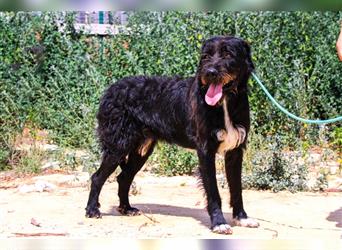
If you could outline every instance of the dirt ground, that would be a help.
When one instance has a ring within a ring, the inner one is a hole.
[[[118,204],[117,185],[115,181],[107,182],[102,191],[100,199],[101,205],[102,219],[85,219],[85,207],[89,191],[87,182],[79,182],[78,185],[54,183],[54,179],[61,178],[62,174],[56,175],[9,180],[4,184],[4,179],[1,180],[0,197],[0,238],[38,236],[78,238],[106,237],[125,238],[217,238],[252,239],[311,239],[338,240],[342,239],[342,193],[297,193],[281,192],[277,193],[245,190],[244,195],[245,208],[249,215],[259,221],[260,227],[256,229],[251,228],[233,227],[233,235],[219,235],[212,233],[209,229],[209,218],[205,209],[205,203],[202,192],[197,186],[197,180],[193,177],[157,177],[142,172],[135,180],[136,184],[135,192],[130,197],[132,205],[142,210],[143,214],[139,216],[129,217],[119,215],[115,208]],[[31,184],[40,179],[56,185],[49,191],[38,192],[37,190],[23,191],[23,183]],[[227,189],[220,189],[220,193],[223,200],[223,209],[226,219],[231,220],[231,210],[228,205],[229,194]]]

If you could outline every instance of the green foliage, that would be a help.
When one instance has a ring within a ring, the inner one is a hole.
[[[332,135],[332,144],[341,150],[342,146],[342,127],[336,127],[333,131],[331,135]]]
[[[170,176],[179,175],[188,175],[192,174],[194,169],[198,163],[197,156],[193,153],[181,148],[174,145],[162,144],[157,145],[157,152],[151,156],[150,164],[154,165],[153,172],[157,174]]]
[[[323,191],[327,189],[328,188],[327,173],[323,172],[319,174],[317,180],[316,184],[313,188],[314,191]]]
[[[323,118],[334,117],[341,114],[341,84],[338,80],[341,76],[341,66],[336,57],[335,45],[339,27],[338,22],[341,17],[341,13],[323,12],[280,12],[275,15],[271,12],[266,12],[256,17],[256,23],[263,22],[253,30],[248,30],[246,35],[251,32],[255,34],[252,37],[253,56],[256,62],[258,75],[266,82],[271,93],[287,108],[302,117],[317,118]],[[300,123],[292,121],[262,98],[260,89],[255,83],[251,81],[251,108],[254,116],[253,125],[258,128],[258,132],[272,135],[277,134],[282,136],[290,146],[298,137],[303,140],[311,140],[314,144],[318,126],[314,125],[304,126]],[[337,125],[331,124],[329,128],[333,128]]]
[[[0,148],[0,170],[6,170],[8,167],[8,159],[9,159],[11,154],[11,150],[9,149],[4,148]]]
[[[26,152],[20,152],[17,157],[18,157],[18,161],[15,168],[16,172],[21,173],[26,173],[30,174],[35,173],[39,173],[41,170],[41,164],[43,160],[46,156],[45,152],[42,151],[36,148],[32,148],[32,149]]]
[[[61,148],[52,153],[51,152],[49,157],[50,161],[53,161],[58,162],[58,166],[62,169],[74,171],[77,170],[81,170],[85,172],[93,173],[99,166],[99,162],[100,158],[99,154],[95,154],[88,150],[89,151],[81,150],[82,151],[76,150],[69,150]]]
[[[96,109],[102,92],[112,82],[125,76],[138,74],[159,75],[176,75],[189,76],[195,74],[198,62],[200,48],[203,40],[214,35],[234,35],[242,37],[250,43],[257,72],[275,98],[289,110],[303,117],[323,119],[341,114],[342,101],[341,94],[342,64],[338,62],[335,50],[336,39],[339,31],[339,21],[342,17],[342,12],[174,12],[130,12],[126,31],[111,37],[90,36],[80,33],[76,33],[73,27],[73,13],[45,12],[41,13],[13,12],[0,13],[0,170],[5,168],[13,151],[14,138],[25,126],[29,126],[48,130],[52,140],[62,146],[91,149],[97,148],[94,134]],[[318,140],[319,127],[315,125],[304,125],[289,119],[270,104],[257,84],[251,79],[250,84],[250,97],[253,127],[257,136],[270,138],[270,142],[277,136],[282,139],[280,143],[287,149],[320,144]],[[156,155],[161,158],[163,167],[168,175],[191,173],[195,161],[192,155],[173,146],[159,146]],[[257,155],[255,161],[268,166],[268,170],[259,170],[260,175],[266,174],[269,181],[273,181],[272,176],[277,174],[290,180],[296,173],[286,173],[289,162],[276,162],[283,152],[273,155],[275,148],[270,147],[264,158]],[[341,145],[341,134],[338,124],[328,124],[329,141],[337,148]],[[171,167],[178,169],[172,172]]]
[[[258,135],[252,133],[249,145],[245,155],[243,181],[244,188],[266,189],[270,189],[275,192],[283,190],[288,190],[292,192],[297,191],[302,191],[307,189],[307,174],[308,172],[307,167],[304,161],[297,160],[304,157],[301,150],[297,153],[285,151],[281,143],[282,139],[278,136],[270,136],[266,138],[262,138]]]

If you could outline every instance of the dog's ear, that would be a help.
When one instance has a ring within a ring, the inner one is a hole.
[[[248,69],[248,73],[251,73],[255,68],[254,64],[252,60],[251,53],[251,49],[249,43],[245,41],[243,41],[243,45],[244,51],[246,58],[246,62]]]

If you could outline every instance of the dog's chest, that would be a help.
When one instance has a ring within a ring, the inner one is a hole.
[[[225,129],[223,129],[219,130],[216,134],[217,138],[220,143],[218,147],[217,153],[224,155],[227,152],[239,146],[244,142],[246,135],[246,129],[241,125],[237,124],[233,124],[233,123],[229,114],[228,109],[228,102],[227,97],[223,97],[223,113],[224,125]]]

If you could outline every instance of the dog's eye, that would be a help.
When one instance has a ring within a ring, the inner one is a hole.
[[[223,51],[222,53],[222,57],[225,58],[230,58],[231,56],[231,54],[227,51]]]

